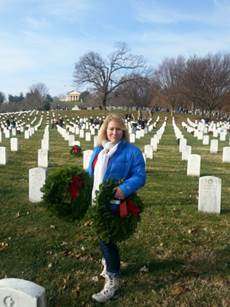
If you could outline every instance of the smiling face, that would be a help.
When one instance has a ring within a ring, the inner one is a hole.
[[[114,144],[118,143],[123,137],[123,131],[120,127],[120,125],[117,121],[113,120],[111,120],[108,124],[106,132],[107,133],[107,137],[108,141],[112,142]]]

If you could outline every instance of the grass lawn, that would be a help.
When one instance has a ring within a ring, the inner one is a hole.
[[[230,250],[229,244],[230,200],[230,164],[222,163],[222,147],[228,145],[228,141],[220,143],[218,155],[209,154],[209,146],[205,146],[182,128],[181,123],[187,117],[175,116],[176,123],[192,147],[192,153],[201,154],[201,176],[212,175],[222,178],[222,209],[220,215],[198,213],[198,178],[186,176],[186,162],[182,161],[172,126],[172,119],[168,114],[161,114],[157,129],[162,125],[165,115],[168,115],[167,126],[153,160],[147,160],[147,183],[139,193],[145,204],[145,210],[135,235],[127,241],[120,244],[122,264],[122,284],[119,297],[105,306],[230,306],[230,270],[229,266]],[[40,147],[46,121],[45,114],[42,126],[30,140],[24,140],[24,134],[19,135],[19,144],[20,148],[18,152],[10,152],[8,139],[3,139],[2,146],[6,146],[8,151],[8,161],[6,166],[0,166],[0,214],[1,218],[0,237],[0,278],[11,277],[26,279],[45,287],[49,307],[97,306],[91,300],[91,295],[103,287],[103,280],[96,280],[101,270],[100,262],[101,254],[91,227],[90,214],[81,221],[71,224],[51,215],[42,204],[33,204],[28,201],[28,169],[37,166],[37,151]],[[68,144],[58,133],[56,129],[50,129],[49,170],[65,165],[82,164],[81,158],[70,158]],[[150,141],[151,133],[135,143],[141,148]],[[70,119],[77,114],[84,116],[89,114],[84,112],[64,112]],[[81,141],[83,150],[92,148],[92,144]]]

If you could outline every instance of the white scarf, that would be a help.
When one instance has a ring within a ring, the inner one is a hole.
[[[110,159],[117,149],[119,143],[115,144],[115,145],[110,142],[108,142],[103,145],[104,149],[98,154],[98,158],[95,166],[94,173],[94,180],[92,192],[92,204],[94,204],[96,197],[96,191],[98,191],[100,185],[103,181],[104,176],[107,169],[109,159]]]

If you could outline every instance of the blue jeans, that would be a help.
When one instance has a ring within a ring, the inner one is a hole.
[[[119,252],[118,248],[115,243],[112,242],[106,243],[104,241],[100,240],[99,245],[100,243],[100,248],[101,250],[106,263],[106,268],[108,275],[112,277],[116,277],[119,276],[120,272],[120,259]]]

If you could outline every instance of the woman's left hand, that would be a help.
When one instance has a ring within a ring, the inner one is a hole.
[[[123,200],[125,197],[125,196],[122,191],[118,186],[116,189],[116,191],[114,197],[117,199]]]

